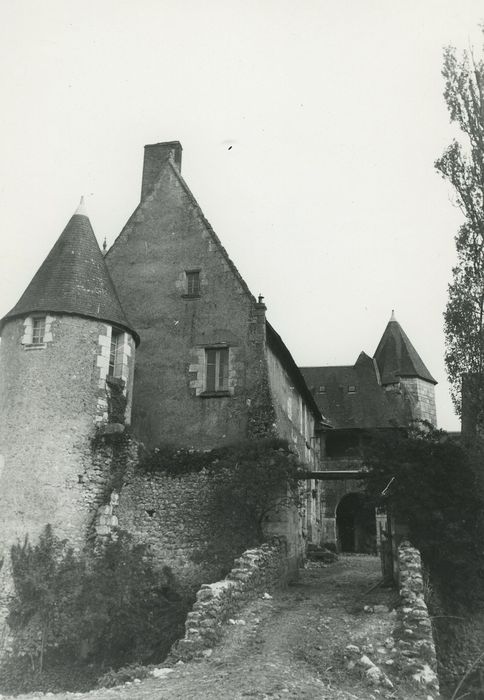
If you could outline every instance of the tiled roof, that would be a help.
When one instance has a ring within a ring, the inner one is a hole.
[[[82,204],[72,217],[18,302],[0,322],[0,327],[10,318],[26,315],[33,312],[54,312],[78,315],[101,320],[120,327],[130,332],[138,343],[140,339],[125,316],[88,217]]]
[[[417,377],[437,385],[436,381],[432,376],[400,325],[393,315],[385,330],[374,356],[377,363],[383,385],[399,382],[398,377]]]
[[[385,391],[379,383],[374,362],[368,355],[362,352],[354,366],[302,367],[301,372],[321,411],[335,428],[343,429],[358,428],[370,429],[408,425],[410,418],[409,406],[403,393]]]

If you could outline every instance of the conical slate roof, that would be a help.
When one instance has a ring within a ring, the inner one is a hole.
[[[53,312],[78,315],[103,321],[120,327],[130,332],[138,344],[139,338],[125,316],[90,222],[81,199],[81,203],[18,302],[0,322],[0,327],[10,318],[26,315],[35,312]]]
[[[417,377],[437,385],[436,381],[432,376],[392,312],[392,316],[386,328],[375,353],[374,358],[377,363],[383,385],[397,382],[399,377]]]

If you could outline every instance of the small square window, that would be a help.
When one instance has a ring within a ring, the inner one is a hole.
[[[205,350],[206,366],[206,375],[205,390],[208,392],[217,392],[228,391],[228,370],[229,348],[209,348]]]
[[[354,385],[349,385],[348,388],[348,393],[352,394],[356,393],[356,386]]]
[[[45,327],[46,317],[34,317],[32,327],[32,344],[35,345],[44,344]]]
[[[187,287],[187,296],[200,296],[200,271],[196,270],[194,271],[186,271]]]
[[[320,385],[318,389],[318,393],[322,394],[326,393],[326,386],[324,385]]]

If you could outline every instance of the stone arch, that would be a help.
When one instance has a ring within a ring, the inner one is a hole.
[[[376,520],[374,507],[369,504],[364,494],[352,491],[344,495],[337,504],[335,513],[338,551],[344,552],[367,553],[376,553]]]

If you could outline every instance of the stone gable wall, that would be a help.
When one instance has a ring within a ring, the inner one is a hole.
[[[250,339],[250,324],[255,303],[227,258],[196,204],[176,174],[171,164],[167,162],[159,168],[161,176],[151,193],[136,210],[105,258],[122,305],[141,338],[137,354],[132,420],[134,433],[151,449],[164,441],[198,449],[210,448],[225,442],[232,442],[246,437],[248,402],[252,395],[256,379],[251,373],[256,366],[258,349]],[[229,347],[230,359],[229,393],[225,396],[204,396],[203,354],[205,348],[224,344]],[[200,295],[189,296],[186,284],[186,271],[200,271]]]

